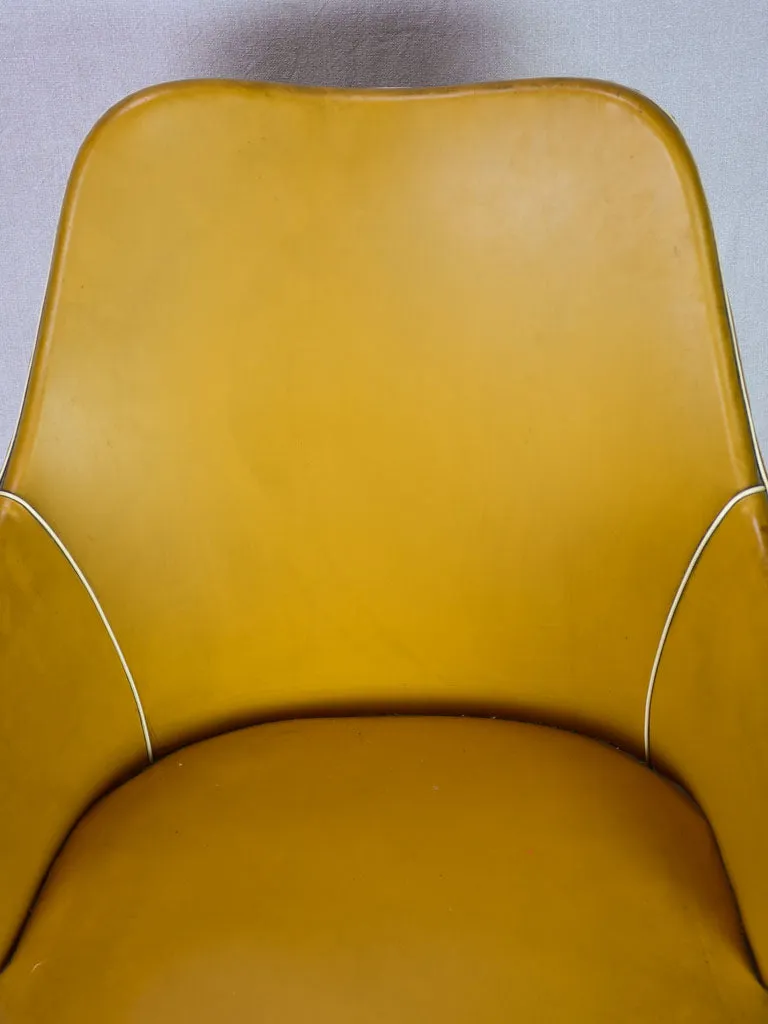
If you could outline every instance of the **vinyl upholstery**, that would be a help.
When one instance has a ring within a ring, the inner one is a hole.
[[[106,608],[141,690],[157,746],[162,749],[258,715],[278,716],[315,707],[474,705],[575,726],[640,750],[645,685],[660,626],[691,547],[724,501],[757,478],[738,389],[708,220],[691,159],[672,124],[648,102],[614,87],[565,81],[419,93],[301,90],[203,81],[142,93],[105,118],[83,147],[69,188],[29,400],[6,483],[43,513],[74,551]]]
[[[620,793],[599,739],[641,756],[648,677],[671,600],[698,541],[728,499],[760,483],[706,208],[690,154],[671,121],[641,96],[605,83],[557,80],[420,91],[334,91],[210,81],[161,86],[133,97],[104,117],[84,144],[69,185],[24,415],[2,486],[40,512],[91,582],[135,679],[156,755],[230,749],[189,743],[271,719],[404,714],[429,744],[479,725],[437,726],[441,715],[531,720],[592,738],[577,748],[555,731],[508,735],[560,737],[522,744],[530,794],[518,824],[585,864],[593,841],[532,809],[550,791],[536,752],[601,758],[606,800],[628,814],[638,793],[658,795],[651,850],[616,835],[616,886],[661,886],[655,921],[674,962],[689,964],[669,984],[640,931],[628,944],[626,971],[661,971],[637,997],[635,1019],[666,998],[669,1020],[759,1019],[758,968],[768,963],[768,907],[764,878],[768,833],[749,824],[759,812],[768,772],[762,753],[765,578],[765,495],[743,500],[722,525],[693,575],[660,665],[652,714],[654,758],[696,795],[722,852],[735,901],[713,859],[704,819],[640,767]],[[0,655],[6,701],[15,711],[0,730],[10,771],[0,786],[0,818],[13,821],[14,840],[0,856],[0,945],[9,952],[54,852],[92,799],[138,767],[144,741],[127,680],[93,606],[54,539],[11,498],[0,498],[0,626],[13,641]],[[166,767],[151,771],[88,813],[64,851],[0,983],[11,1022],[85,1013],[84,961],[118,951],[127,901],[108,917],[78,920],[88,901],[130,900],[160,962],[177,947],[162,902],[173,883],[166,853],[144,864],[143,823],[109,818],[134,793],[146,793],[149,818],[171,799]],[[596,961],[563,1019],[592,1020],[612,946],[604,915],[591,918],[589,886],[578,896]],[[209,829],[219,871],[239,883],[225,843],[262,843],[260,821],[238,817],[246,799],[239,787],[227,825],[203,807],[194,829]],[[100,820],[138,872],[155,871],[152,894],[111,892]],[[337,779],[319,802],[347,801],[330,743],[306,724],[306,770]],[[695,893],[672,892],[661,852],[675,828],[690,836],[671,857],[690,858]],[[22,951],[73,935],[59,968],[23,973]],[[133,945],[130,960],[100,976],[101,1012],[144,961]],[[494,914],[519,913],[518,895],[508,892],[478,925],[480,950],[501,939]],[[299,824],[286,810],[259,856],[278,858]],[[213,887],[212,864],[200,850],[190,854],[189,891]],[[732,1018],[707,1001],[703,962],[728,979],[716,986]],[[559,934],[559,909],[545,908],[546,856],[534,882],[551,935]],[[455,834],[479,827],[464,796],[451,812]],[[526,956],[528,920],[493,954]],[[517,829],[506,817],[498,858],[521,856]],[[679,913],[708,899],[717,908],[700,928]],[[400,741],[368,767],[376,791]],[[733,922],[740,913],[756,964],[751,967]],[[410,885],[406,867],[393,865],[388,885]],[[573,920],[562,930],[564,948],[577,941]],[[339,848],[339,879],[355,850]],[[724,591],[743,615],[718,608]],[[534,1007],[535,970],[522,1004]],[[596,766],[581,781],[600,788]],[[292,908],[299,935],[304,904]]]
[[[472,719],[379,717],[296,721],[253,727],[180,750],[104,800],[70,838],[10,970],[0,1004],[13,1024],[147,1024],[262,1021],[319,1022],[536,1022],[693,1021],[704,1024],[765,1021],[768,998],[751,971],[725,875],[706,821],[683,795],[626,756],[584,737],[526,724]]]

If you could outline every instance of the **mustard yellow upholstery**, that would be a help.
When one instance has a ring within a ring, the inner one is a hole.
[[[0,1019],[13,1024],[53,1021],[341,1020],[768,1021],[762,977],[768,973],[768,827],[765,823],[768,621],[765,495],[740,381],[709,219],[692,159],[672,122],[641,96],[604,83],[558,80],[415,92],[330,91],[211,81],[161,86],[133,97],[102,119],[81,150],[68,189],[27,400],[0,495],[0,818],[8,828],[0,852]],[[418,752],[443,772],[451,797],[435,804]],[[696,805],[630,757],[645,758],[693,794]],[[438,864],[456,891],[456,923],[448,916]],[[95,796],[141,772],[90,811]]]
[[[670,632],[655,693],[652,720],[654,760],[663,771],[682,782],[695,797],[714,826],[724,860],[734,886],[746,929],[766,977],[768,973],[768,815],[765,811],[768,794],[768,633],[768,551],[768,518],[764,494],[746,498],[722,523],[705,551]]]
[[[752,973],[726,878],[708,825],[685,796],[625,755],[581,736],[539,726],[477,719],[380,717],[298,721],[258,726],[197,744],[166,759],[104,800],[78,827],[60,858],[6,978],[3,1008],[11,1021],[57,1024],[280,1021],[305,1023],[573,1021],[686,1021],[713,1024],[767,1020],[768,996]]]
[[[147,763],[131,694],[111,643],[89,598],[70,566],[45,532],[23,508],[5,498],[0,498],[0,687],[4,696],[0,721],[0,954],[4,956],[60,843],[84,807],[108,786]]]

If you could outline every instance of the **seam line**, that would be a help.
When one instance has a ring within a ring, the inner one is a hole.
[[[650,727],[652,702],[656,680],[664,648],[676,613],[688,583],[707,545],[732,508],[745,498],[760,493],[766,493],[766,486],[762,483],[739,491],[724,505],[712,521],[700,540],[681,579],[668,612],[659,640],[650,675],[645,704],[644,727],[644,746],[646,763],[652,767],[651,754]]]
[[[724,289],[728,322],[735,359],[739,385],[743,402],[745,408],[754,455],[758,470],[759,477],[764,487],[768,487],[768,474],[757,434],[743,368],[743,364],[735,326],[733,312],[728,292]]]
[[[139,693],[125,657],[106,615],[93,589],[82,570],[61,539],[39,512],[24,499],[14,493],[0,489],[0,498],[6,498],[24,508],[44,530],[54,542],[69,564],[82,584],[91,600],[104,626],[122,667],[132,693],[140,723],[149,763],[154,763],[153,750],[147,721]]]

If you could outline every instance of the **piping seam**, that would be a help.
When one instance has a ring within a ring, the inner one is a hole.
[[[149,763],[154,763],[153,750],[146,717],[137,687],[122,650],[104,611],[93,589],[82,570],[59,536],[39,512],[24,499],[14,493],[0,489],[0,498],[6,498],[24,508],[44,530],[54,542],[82,584],[91,600],[105,628],[122,667],[132,693],[140,723]]]
[[[746,383],[731,302],[728,292],[724,289],[725,300],[732,345],[735,357],[738,379],[743,402],[745,408],[752,445],[760,479],[764,487],[768,488],[768,475],[762,453],[755,425]]]
[[[681,579],[671,604],[662,630],[651,670],[645,705],[644,728],[644,746],[646,764],[652,766],[651,755],[650,728],[652,700],[657,676],[663,652],[674,618],[688,583],[707,545],[732,508],[745,498],[760,493],[766,493],[766,487],[763,482],[738,492],[724,505],[712,521],[700,540]]]

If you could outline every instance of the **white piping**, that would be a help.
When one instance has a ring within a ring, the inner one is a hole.
[[[752,495],[767,492],[763,483],[742,490],[733,496],[723,507],[711,523],[699,542],[683,575],[674,597],[662,630],[651,671],[645,705],[644,734],[645,758],[647,763],[651,765],[650,727],[652,699],[657,675],[665,644],[676,612],[688,583],[707,545],[716,531],[733,507],[742,500]]]
[[[0,489],[0,498],[5,498],[16,503],[26,510],[45,531],[58,547],[86,590],[105,628],[120,662],[132,692],[144,739],[149,763],[153,762],[153,750],[146,718],[137,688],[121,648],[103,609],[85,575],[61,539],[43,517],[24,499],[13,493]]]
[[[726,290],[724,291],[730,332],[736,363],[740,388],[746,411],[751,438],[757,464],[759,476],[764,487],[768,488],[768,476],[762,454],[756,430],[746,385],[741,356],[735,326],[730,298]]]

